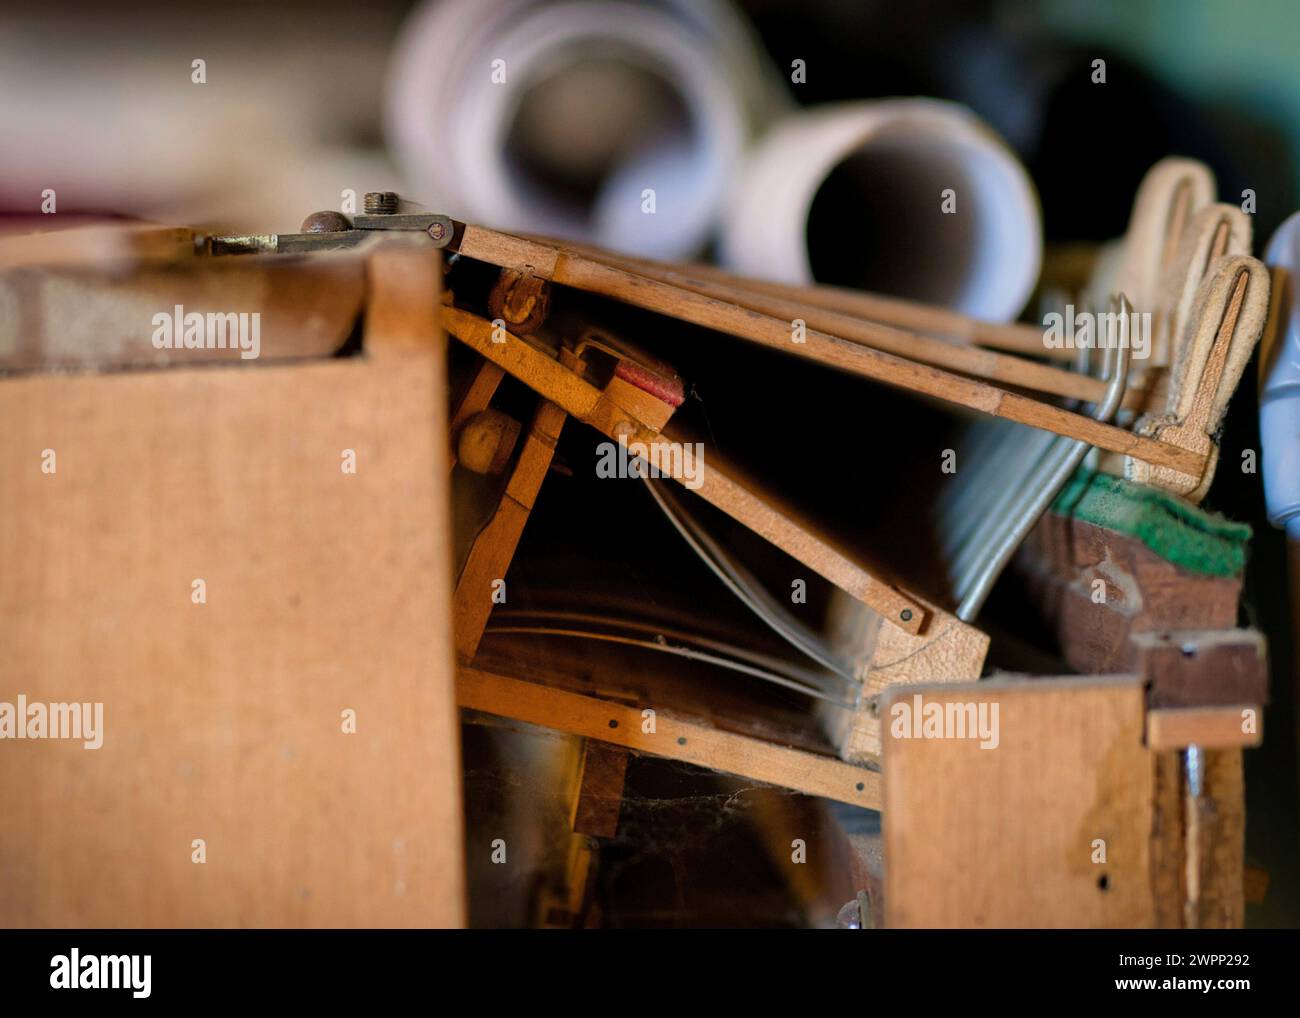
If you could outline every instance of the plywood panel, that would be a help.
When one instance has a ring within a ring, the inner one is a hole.
[[[1155,757],[1143,747],[1143,689],[1136,678],[1007,680],[909,689],[894,694],[881,710],[884,739],[884,815],[887,924],[896,927],[1132,927],[1154,924],[1150,857]],[[893,704],[911,704],[918,693],[923,706],[971,703],[997,707],[997,746],[984,750],[977,739],[895,737]],[[1093,862],[1098,840],[1105,842],[1106,863]]]
[[[81,377],[32,376],[0,383],[0,699],[103,702],[104,746],[94,751],[68,741],[0,741],[0,926],[459,925],[464,917],[458,740],[451,665],[445,380],[442,345],[431,341],[423,351],[289,366],[225,367]],[[192,840],[205,839],[206,863],[192,862]],[[206,582],[206,604],[192,602],[192,580]],[[342,711],[356,711],[356,734],[343,733]],[[356,474],[342,471],[344,449],[356,450]],[[56,451],[56,473],[41,472],[45,449]]]

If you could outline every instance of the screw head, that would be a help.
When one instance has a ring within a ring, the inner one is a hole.
[[[900,617],[903,622],[910,622],[913,616],[911,609],[903,609],[900,613]]]
[[[318,233],[341,232],[352,228],[351,222],[341,213],[330,210],[314,212],[304,220],[300,228],[300,233]]]
[[[441,242],[446,238],[447,232],[446,224],[439,222],[434,222],[428,227],[427,232],[428,236],[435,242]]]

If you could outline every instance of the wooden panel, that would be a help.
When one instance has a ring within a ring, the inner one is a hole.
[[[0,924],[8,926],[208,926],[461,925],[465,916],[458,734],[452,686],[443,344],[426,333],[424,351],[290,366],[196,369],[93,377],[31,377],[0,382],[0,699],[103,702],[105,736],[98,751],[65,741],[0,742]],[[41,473],[43,449],[57,451],[57,473]],[[206,604],[191,603],[191,583],[206,580]],[[206,841],[206,863],[191,862],[193,838]],[[356,474],[341,471],[344,449],[356,450]],[[341,731],[345,709],[356,711],[356,734]]]
[[[1140,927],[1154,924],[1150,866],[1155,756],[1143,748],[1143,698],[1139,679],[1125,677],[1109,679],[1002,680],[973,684],[910,688],[893,694],[882,708],[884,734],[886,920],[893,927]],[[984,749],[976,739],[896,738],[894,704],[912,705],[918,693],[926,704],[986,703],[989,720],[997,704],[997,747]],[[1095,839],[1105,841],[1106,864],[1094,863]]]
[[[43,231],[0,238],[0,268],[19,266],[111,265],[120,270],[154,263],[183,262],[193,259],[196,253],[196,231],[187,228],[161,227],[144,224],[125,224],[113,223]]]
[[[1156,752],[1156,823],[1154,832],[1152,877],[1157,909],[1156,925],[1170,928],[1241,929],[1245,916],[1245,812],[1242,753],[1239,749],[1203,751],[1202,758],[1202,796],[1198,800],[1189,793],[1185,752]]]

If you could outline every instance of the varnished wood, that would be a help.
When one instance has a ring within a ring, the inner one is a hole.
[[[985,413],[1036,427],[1199,477],[1207,463],[1204,455],[1131,432],[1049,404],[812,329],[805,330],[802,342],[795,342],[791,322],[763,314],[574,254],[559,247],[541,244],[474,226],[466,226],[459,250],[464,255],[504,267],[525,268],[563,285],[607,296],[644,309],[734,335],[777,350]]]
[[[457,680],[458,703],[463,707],[512,718],[759,781],[875,810],[881,806],[880,774],[837,760],[718,729],[697,719],[675,716],[659,708],[653,732],[645,731],[641,705],[626,705],[482,670],[462,667]]]
[[[482,531],[476,536],[455,588],[453,603],[456,651],[461,662],[472,661],[492,609],[497,582],[503,582],[516,548],[552,460],[560,432],[567,415],[561,407],[543,399],[537,410],[498,508]]]
[[[930,613],[918,600],[872,574],[829,538],[798,517],[797,511],[748,483],[713,450],[706,447],[700,466],[699,486],[694,492],[773,543],[846,592],[880,612],[892,624],[910,633],[922,632]],[[633,419],[625,409],[604,398],[600,391],[544,353],[481,318],[455,308],[445,308],[444,321],[449,332],[571,414],[611,438],[646,447],[670,448],[682,445],[671,428],[658,434]]]
[[[1148,711],[1146,734],[1148,746],[1154,751],[1182,749],[1192,746],[1214,749],[1227,749],[1259,746],[1262,742],[1263,711],[1260,705],[1247,705],[1233,706],[1166,708]],[[1247,712],[1250,712],[1251,722],[1247,724]]]

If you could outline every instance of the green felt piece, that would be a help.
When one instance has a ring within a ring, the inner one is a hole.
[[[1162,558],[1190,572],[1217,577],[1235,577],[1244,569],[1251,528],[1198,508],[1163,490],[1139,484],[1108,474],[1080,470],[1065,486],[1053,505],[1053,511],[1134,537]]]

